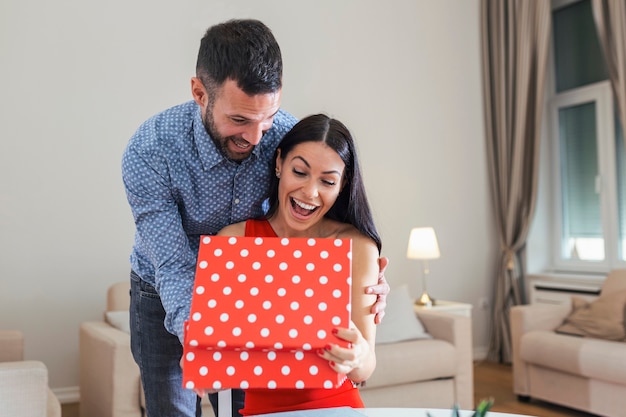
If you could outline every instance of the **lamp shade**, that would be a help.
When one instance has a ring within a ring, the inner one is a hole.
[[[413,228],[411,231],[407,251],[407,258],[412,259],[436,259],[440,257],[440,253],[436,236],[434,229],[431,227],[423,227],[419,228]]]

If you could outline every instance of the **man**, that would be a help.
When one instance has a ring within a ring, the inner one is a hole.
[[[193,100],[159,113],[144,123],[130,140],[122,160],[122,174],[128,199],[136,224],[135,242],[131,256],[131,350],[140,369],[148,417],[200,416],[200,399],[193,391],[182,388],[182,371],[179,364],[182,354],[183,324],[189,315],[200,234],[213,235],[226,225],[265,214],[270,174],[269,167],[277,144],[297,121],[293,116],[280,109],[282,86],[282,60],[279,46],[268,27],[256,20],[234,20],[210,27],[201,41],[195,76],[190,80]],[[380,284],[366,289],[380,297],[372,309],[378,323],[384,314],[385,298],[389,288],[383,275],[387,260],[382,258]],[[232,413],[237,416],[245,394],[240,390],[232,390]],[[210,394],[211,403],[216,408],[217,395]]]

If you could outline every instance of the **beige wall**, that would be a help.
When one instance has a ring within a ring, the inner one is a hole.
[[[490,297],[495,248],[484,148],[481,92],[478,0],[328,0],[312,1],[276,0],[96,1],[82,0],[36,1],[3,0],[0,7],[0,328],[16,328],[26,332],[26,356],[43,360],[50,367],[50,383],[57,392],[72,392],[78,384],[78,324],[101,317],[107,285],[127,278],[133,226],[120,179],[120,157],[128,139],[143,120],[154,113],[189,98],[189,78],[193,75],[199,39],[209,25],[233,17],[256,17],[266,22],[273,30],[283,50],[285,69],[283,107],[300,117],[320,110],[341,119],[352,129],[358,141],[367,186],[384,243],[384,254],[392,259],[387,275],[392,285],[408,282],[415,297],[420,291],[418,262],[404,259],[410,227],[435,226],[443,257],[431,263],[430,293],[438,298],[474,303],[474,344],[478,352],[487,346],[488,313],[478,305],[481,297]]]

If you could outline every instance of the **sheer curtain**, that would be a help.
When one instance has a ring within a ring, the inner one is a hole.
[[[620,121],[622,126],[626,126],[626,2],[623,0],[592,0],[592,8],[601,44],[606,60],[612,87],[619,112]]]
[[[481,0],[483,81],[484,107],[490,186],[494,207],[496,227],[500,242],[500,255],[495,275],[492,325],[488,360],[511,363],[511,349],[509,319],[509,307],[522,303],[523,292],[525,245],[536,201],[542,107],[549,41],[551,12],[549,1],[508,0]]]

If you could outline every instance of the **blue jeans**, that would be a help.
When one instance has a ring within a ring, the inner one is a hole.
[[[148,417],[201,417],[200,398],[191,390],[183,388],[180,360],[183,353],[183,349],[177,336],[170,333],[164,327],[165,312],[159,296],[153,286],[140,279],[138,275],[131,271],[130,312],[131,349],[135,361],[139,366],[145,397]],[[239,411],[244,406],[244,392],[240,390],[232,390],[232,417],[240,416]],[[208,396],[217,416],[217,394],[213,394]]]

